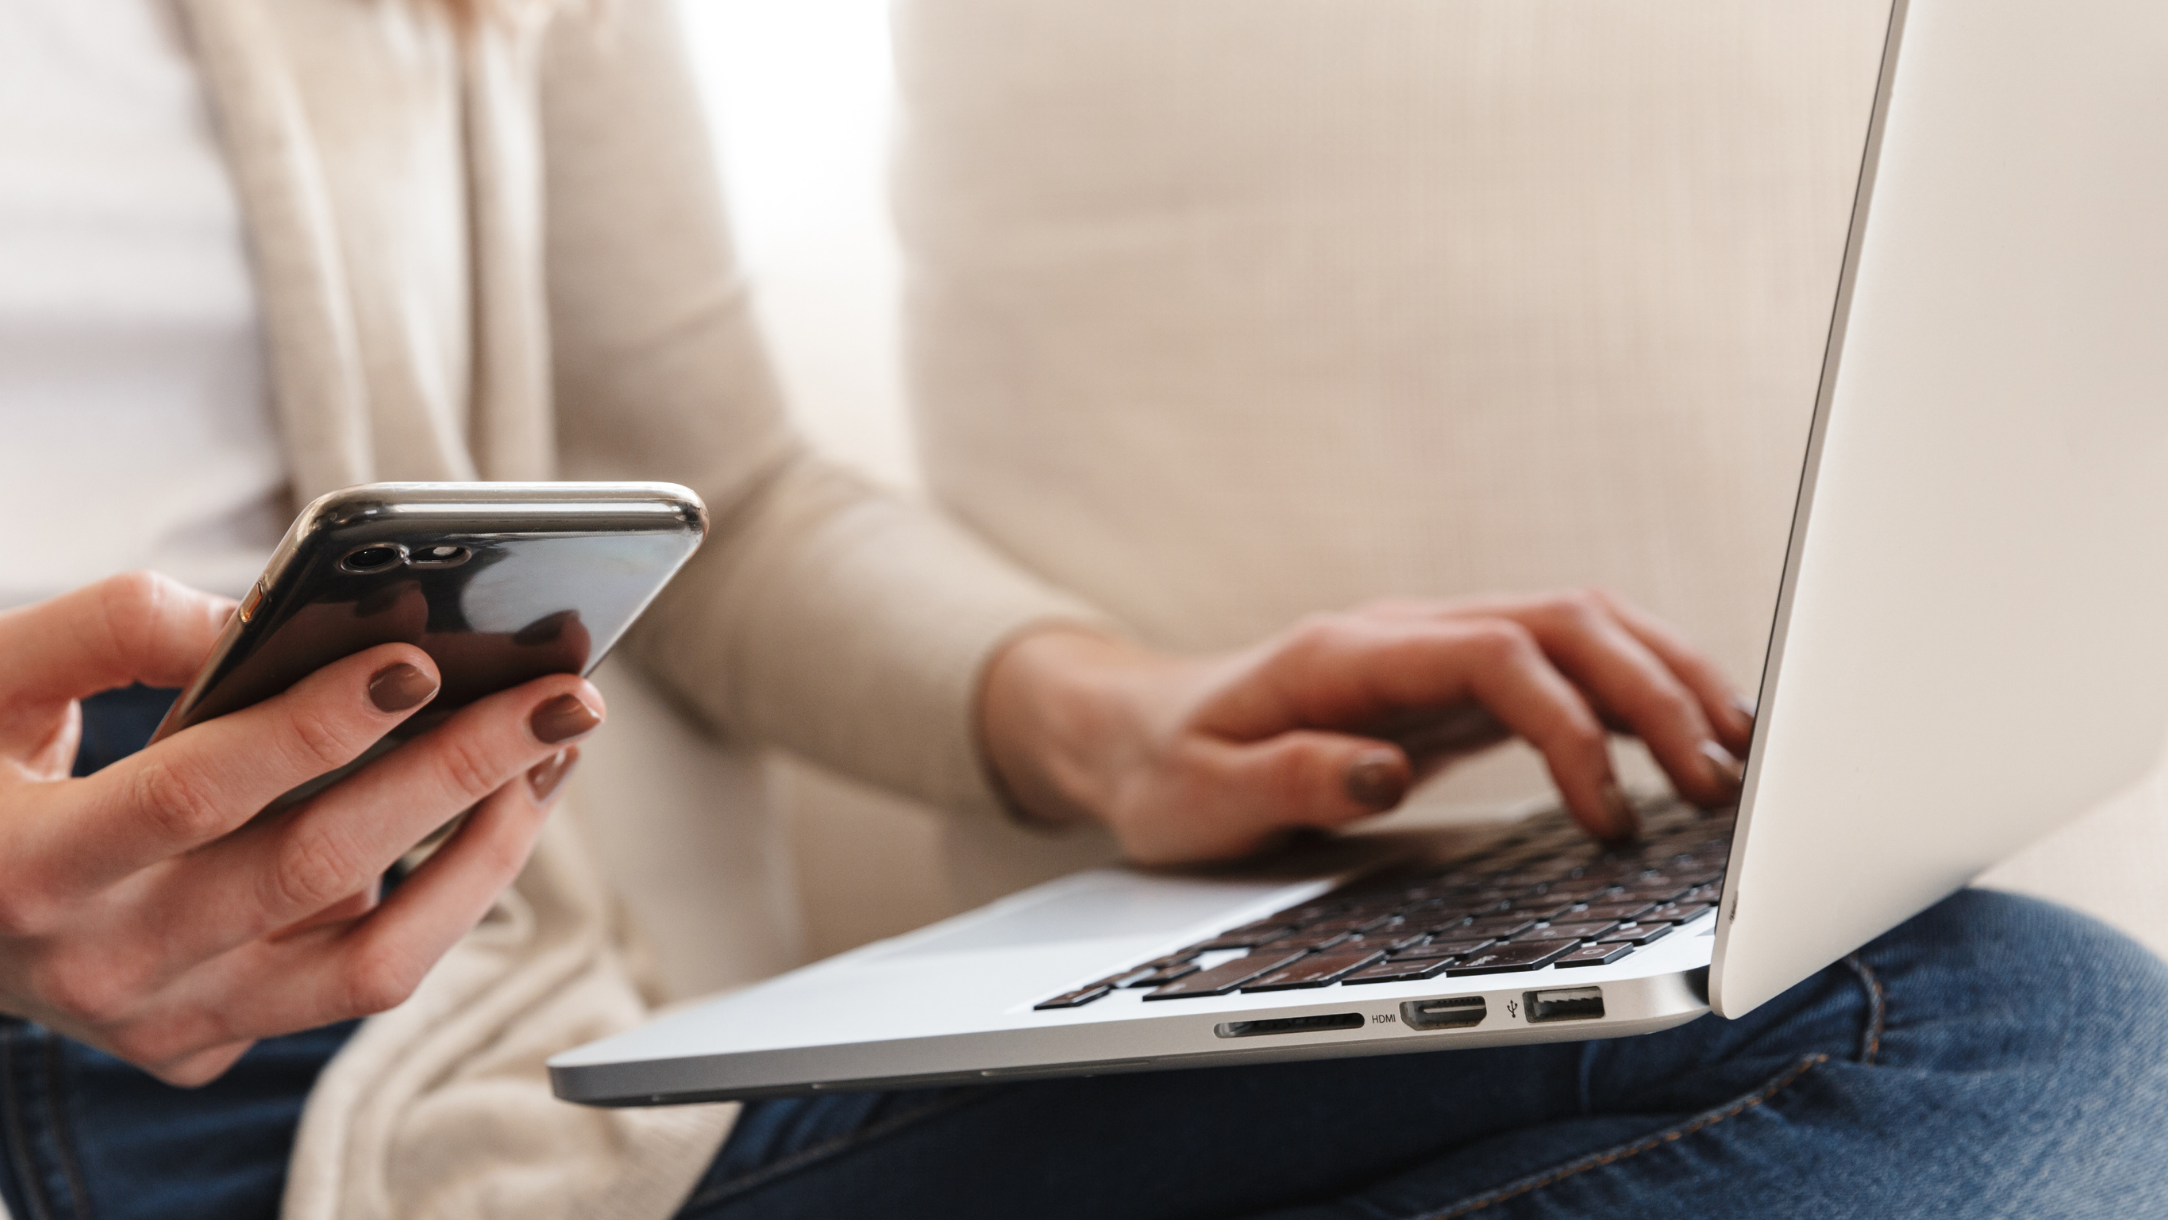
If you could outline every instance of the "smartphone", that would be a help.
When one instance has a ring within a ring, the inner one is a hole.
[[[386,745],[418,735],[472,701],[546,674],[591,672],[695,551],[706,533],[706,508],[694,491],[674,484],[639,482],[555,482],[547,483],[381,483],[355,486],[320,497],[300,513],[198,672],[164,718],[153,740],[274,696],[324,665],[381,643],[406,642],[427,651],[441,671],[441,688],[429,705],[394,729]]]

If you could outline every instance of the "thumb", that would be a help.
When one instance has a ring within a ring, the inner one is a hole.
[[[1371,738],[1319,730],[1291,730],[1254,743],[1224,744],[1223,772],[1230,798],[1249,807],[1257,818],[1279,827],[1311,826],[1330,827],[1393,808],[1404,799],[1414,780],[1413,768],[1407,754],[1395,744]]]
[[[0,616],[0,697],[13,706],[49,706],[139,681],[154,686],[179,686],[188,680],[208,654],[234,609],[234,601],[196,591],[152,572],[135,572],[112,577],[75,591]]]

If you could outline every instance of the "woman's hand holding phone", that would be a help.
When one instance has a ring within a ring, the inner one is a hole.
[[[256,814],[284,792],[352,762],[434,696],[442,679],[428,655],[408,644],[381,644],[326,666],[276,697],[186,729],[85,779],[68,778],[80,731],[77,698],[133,682],[176,687],[191,678],[234,606],[153,575],[131,574],[0,616],[0,1006],[187,1086],[216,1078],[257,1039],[380,1011],[401,1002],[519,872],[577,750],[569,744],[601,724],[604,703],[591,685],[572,674],[551,675],[481,699],[294,808],[258,821]],[[381,902],[377,881],[399,857],[464,811],[472,813],[436,852]]]

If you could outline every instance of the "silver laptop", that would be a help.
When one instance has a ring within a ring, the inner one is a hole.
[[[1494,832],[1350,836],[1257,872],[1086,872],[911,934],[856,950],[555,1057],[555,1092],[578,1103],[629,1105],[1418,1051],[1653,1032],[1706,1014],[1741,1015],[1962,886],[1983,869],[2147,772],[2168,737],[2168,8],[2155,0],[1899,0],[1893,12],[1766,669],[1744,793],[1736,813],[1652,802],[1643,844],[1607,853],[1551,813]]]

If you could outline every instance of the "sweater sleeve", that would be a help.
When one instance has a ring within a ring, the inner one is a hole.
[[[785,418],[729,240],[701,115],[668,9],[656,0],[623,0],[562,21],[545,44],[541,80],[549,300],[561,473],[566,477],[666,479],[696,488],[712,510],[710,539],[626,641],[625,651],[715,732],[759,738],[952,811],[994,815],[1000,809],[977,750],[973,711],[981,672],[993,651],[1024,627],[1051,620],[1098,621],[1092,608],[1033,579],[924,506],[874,487],[814,454]]]

